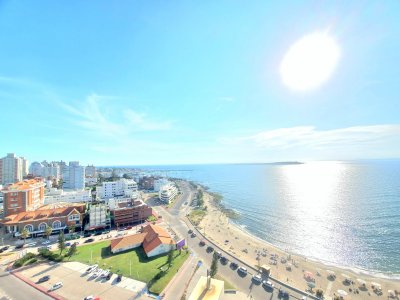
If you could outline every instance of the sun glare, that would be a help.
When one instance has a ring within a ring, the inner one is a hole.
[[[340,56],[340,51],[339,47],[334,39],[326,33],[321,32],[317,32],[304,36],[292,45],[285,55],[280,66],[280,71],[284,84],[294,90],[304,91],[313,89],[319,86],[324,82],[329,79],[337,64]]]

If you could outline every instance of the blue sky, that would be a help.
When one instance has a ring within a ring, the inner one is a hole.
[[[102,165],[159,164],[237,162],[264,162],[290,160],[400,158],[400,100],[398,85],[400,78],[400,2],[395,1],[214,1],[69,1],[64,3],[53,1],[0,1],[0,100],[1,106],[0,155],[13,152],[30,160],[74,160]],[[316,31],[329,31],[341,49],[340,60],[330,79],[316,89],[308,91],[294,91],[284,85],[279,73],[279,66],[286,52],[294,42],[303,36]]]

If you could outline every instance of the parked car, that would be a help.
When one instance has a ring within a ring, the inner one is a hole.
[[[24,244],[19,244],[15,246],[15,249],[20,249],[24,247]]]
[[[102,234],[102,232],[100,231],[98,231],[94,233],[94,236],[98,236]]]
[[[42,277],[38,280],[38,283],[40,283],[48,281],[50,278],[50,277],[51,276],[47,275]]]
[[[33,242],[26,244],[26,247],[35,247],[37,244],[37,242]]]
[[[289,299],[289,293],[283,290],[279,290],[278,297],[282,299]]]
[[[1,253],[9,249],[11,247],[9,246],[5,246],[1,248],[0,249],[0,253]]]
[[[65,245],[67,247],[71,246],[71,242],[66,242]]]
[[[215,252],[215,254],[218,258],[218,259],[222,257],[222,253],[219,251],[217,252]]]
[[[270,289],[273,289],[274,287],[274,286],[271,281],[264,280],[262,283],[263,287]]]
[[[200,246],[204,246],[205,245],[205,241],[203,240],[202,239],[199,243]]]
[[[94,295],[90,295],[88,296],[87,296],[83,299],[86,300],[100,300],[100,298],[98,297],[92,296]]]
[[[86,270],[86,273],[90,273],[94,271],[98,268],[98,265],[96,264],[91,266]]]
[[[191,235],[192,238],[196,237],[197,235],[194,231]]]
[[[231,262],[230,267],[235,270],[236,269],[238,268],[238,264],[234,262]]]
[[[106,280],[110,280],[113,274],[112,272],[109,272],[107,276],[106,275]]]
[[[53,291],[62,287],[63,285],[63,283],[62,282],[58,282],[54,284],[50,289],[50,291]]]
[[[94,241],[94,239],[92,238],[90,238],[84,241],[86,242],[83,243],[89,243]]]
[[[192,234],[193,232],[192,228],[191,230],[190,228],[188,231],[188,234]]]
[[[120,282],[122,279],[122,274],[118,274],[118,276],[116,280],[118,282]]]
[[[226,257],[222,256],[220,259],[220,262],[225,265],[228,263],[228,259]]]
[[[238,272],[239,272],[246,275],[247,273],[247,269],[246,268],[241,266],[241,267],[238,268]]]
[[[262,277],[260,275],[256,274],[254,276],[253,274],[252,280],[258,284],[262,283]]]
[[[40,244],[44,245],[47,245],[51,243],[49,240],[45,240],[47,241],[44,241]]]
[[[210,253],[214,251],[214,248],[210,246],[208,246],[206,250],[209,254]]]

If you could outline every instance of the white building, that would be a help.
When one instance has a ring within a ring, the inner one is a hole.
[[[75,161],[71,162],[70,162],[68,166],[66,164],[63,168],[62,171],[63,189],[74,189],[81,190],[85,188],[85,167],[79,165],[79,162]]]
[[[111,198],[121,196],[131,197],[135,197],[137,193],[138,189],[138,187],[137,183],[133,180],[124,179],[120,179],[120,180],[112,182],[104,182],[103,181],[102,186],[97,187],[96,190],[98,197],[103,198],[101,199],[107,198]]]
[[[61,202],[66,202],[70,203],[79,202],[91,202],[92,198],[90,190],[83,190],[65,191],[60,189],[52,188],[48,190],[47,190],[45,194],[44,201],[45,204],[49,204]]]
[[[88,167],[87,165],[85,169],[86,175],[86,177],[95,177],[97,176],[96,171],[96,167],[92,165],[90,166],[89,164]]]
[[[4,157],[0,159],[0,184],[4,185],[22,181],[24,176],[28,174],[27,164],[28,164],[27,160],[23,157],[17,157],[14,153],[10,153]]]
[[[49,178],[56,179],[58,182],[61,177],[61,168],[59,164],[54,162],[50,163],[44,162],[42,162],[43,167],[42,172],[42,177],[47,178]]]
[[[33,175],[35,177],[41,177],[43,172],[42,173],[43,167],[43,165],[39,162],[32,162],[29,168],[29,174]]]
[[[105,201],[108,206],[110,210],[113,210],[120,207],[121,206],[129,206],[134,201],[138,199],[138,194],[137,194],[133,197],[118,197],[110,198]],[[145,203],[141,200],[140,199],[137,201],[141,201],[141,204],[139,205],[145,205]]]
[[[97,183],[97,177],[86,177],[85,180],[85,185],[88,186],[95,186]]]
[[[89,210],[89,222],[85,227],[86,230],[92,230],[98,228],[102,228],[106,227],[110,225],[110,220],[109,216],[107,212],[107,208],[105,204],[97,204],[93,205],[90,205]]]
[[[177,195],[178,194],[178,190],[174,183],[170,183],[162,187],[161,188],[159,192],[159,198],[162,202],[166,203],[170,203]]]
[[[171,183],[168,179],[164,178],[162,178],[154,180],[154,190],[155,192],[159,192],[162,187],[166,185]]]

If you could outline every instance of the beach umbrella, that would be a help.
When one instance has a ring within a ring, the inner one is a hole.
[[[338,291],[337,289],[337,293],[342,297],[343,297],[347,296],[347,292],[343,290],[339,289]]]
[[[376,282],[371,282],[371,286],[372,286],[380,290],[381,288],[381,284],[380,284]]]
[[[304,274],[305,277],[313,277],[314,276],[312,272],[308,271],[305,271]]]
[[[315,288],[315,283],[311,282],[308,282],[307,284],[309,288],[310,286],[311,290],[313,288]]]
[[[394,298],[396,296],[394,291],[392,290],[388,290],[388,294],[389,296]]]
[[[359,278],[358,277],[357,282],[361,285],[366,285],[366,281]]]

